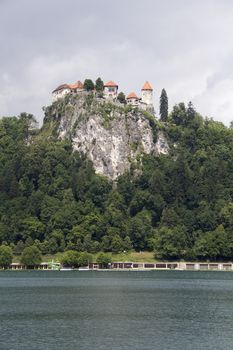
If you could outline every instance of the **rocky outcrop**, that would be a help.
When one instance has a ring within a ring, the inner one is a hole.
[[[57,130],[59,137],[64,138],[69,137],[72,141],[74,150],[84,153],[92,162],[97,173],[107,176],[109,179],[114,180],[120,175],[127,171],[133,164],[135,169],[140,170],[141,158],[142,154],[167,154],[169,150],[168,144],[162,132],[159,129],[155,117],[143,111],[135,109],[129,106],[125,107],[120,104],[107,102],[100,98],[93,97],[93,95],[84,92],[74,96],[67,96],[63,101],[57,102],[52,105],[52,113],[57,122]]]

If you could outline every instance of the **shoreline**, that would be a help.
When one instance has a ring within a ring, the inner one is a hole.
[[[40,269],[20,269],[16,270],[8,269],[0,269],[0,273],[10,272],[18,272],[16,273],[25,272],[41,272],[48,273],[52,272],[67,273],[67,272],[72,273],[77,273],[77,272],[81,274],[84,272],[89,272],[87,273],[96,272],[100,273],[103,272],[111,272],[115,273],[119,272],[123,273],[126,272],[130,272],[134,273],[139,272],[156,272],[154,273],[161,272],[194,272],[192,273],[197,272],[197,273],[202,272],[211,272],[232,273],[233,271],[233,270],[204,270],[185,270],[177,269],[173,270],[167,269],[133,269],[135,270],[129,269],[102,269],[88,270],[70,269],[66,271],[62,270],[56,270],[48,269],[44,270]]]
[[[169,271],[173,270],[180,271],[233,271],[233,262],[223,262],[219,263],[213,262],[167,262],[145,263],[123,262],[114,262],[107,265],[103,265],[95,263],[91,263],[87,266],[76,268],[71,266],[69,267],[65,267],[58,263],[45,262],[35,266],[26,266],[22,264],[18,263],[13,263],[8,267],[0,269],[0,271],[25,271],[29,270],[46,271],[59,271],[63,272],[72,271],[81,271],[79,272],[88,271]]]

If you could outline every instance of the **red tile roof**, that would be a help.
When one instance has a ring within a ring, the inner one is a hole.
[[[56,92],[60,90],[68,89],[71,87],[67,84],[61,84],[63,85],[59,85],[53,92]]]
[[[83,84],[79,81],[75,82],[77,83],[71,84],[68,86],[72,89],[83,89]]]
[[[78,81],[76,83],[72,84],[63,84],[58,86],[53,92],[53,93],[61,90],[68,89],[83,89],[83,85],[82,82]]]
[[[149,82],[147,81],[146,81],[142,88],[142,90],[153,90],[153,89]]]
[[[136,92],[131,92],[127,97],[126,99],[138,99],[138,96],[134,93]]]
[[[108,82],[103,85],[106,87],[117,87],[118,89],[118,86],[115,82],[111,81]]]

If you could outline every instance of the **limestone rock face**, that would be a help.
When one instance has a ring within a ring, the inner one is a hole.
[[[156,129],[156,121],[155,117],[140,110],[133,109],[129,106],[125,107],[120,104],[106,102],[105,100],[91,96],[91,94],[84,93],[74,96],[66,97],[66,104],[63,100],[63,107],[56,105],[52,106],[58,123],[57,131],[60,138],[65,138],[69,137],[72,141],[73,149],[83,153],[91,160],[97,173],[107,176],[109,179],[114,180],[120,175],[129,170],[132,165],[135,169],[140,171],[140,160],[142,155],[153,153],[157,155],[162,154],[167,154],[169,150],[168,144],[162,132]]]

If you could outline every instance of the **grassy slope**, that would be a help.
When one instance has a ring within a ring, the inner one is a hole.
[[[146,252],[138,253],[133,251],[131,252],[116,254],[112,254],[111,253],[113,262],[154,262],[155,260],[153,256],[153,252]],[[58,263],[62,255],[62,253],[58,253],[54,255],[44,255],[42,258],[43,262],[48,262],[53,260]],[[13,262],[19,262],[20,260],[20,256],[14,256]],[[95,261],[98,254],[94,254],[93,257],[93,261]]]

